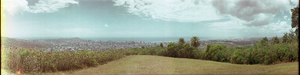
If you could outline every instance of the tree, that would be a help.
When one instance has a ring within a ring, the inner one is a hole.
[[[273,37],[271,43],[272,45],[280,43],[279,42],[279,40],[277,36],[275,37]]]
[[[163,45],[164,44],[160,43],[160,46],[163,47]]]
[[[199,37],[193,36],[195,37],[192,37],[190,41],[191,45],[191,46],[196,47],[200,46],[200,41]]]
[[[267,46],[268,45],[268,41],[267,37],[265,37],[260,41],[262,47],[263,46]]]
[[[140,47],[144,49],[145,47],[144,46]]]
[[[185,43],[184,38],[180,38],[179,41],[179,43]]]
[[[261,40],[264,40],[268,42],[268,41],[267,37],[265,37]]]
[[[289,33],[284,33],[284,36],[282,37],[282,41],[280,42],[284,43],[288,42],[288,35],[287,34]]]
[[[299,31],[298,27],[299,29],[298,25],[299,27],[299,21],[298,23],[299,17],[299,7],[295,7],[294,9],[291,9],[292,14],[291,18],[292,18],[291,22],[292,20],[292,25],[291,23],[292,28],[296,28],[296,29],[295,31],[298,36]]]

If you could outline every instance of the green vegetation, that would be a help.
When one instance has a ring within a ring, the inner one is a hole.
[[[292,18],[291,22],[292,21],[291,27],[293,28],[297,28],[296,29],[295,31],[297,36],[299,33],[299,20],[298,22],[299,18],[299,7],[295,7],[294,9],[291,9],[292,14],[291,18]]]
[[[163,45],[164,44],[160,43],[160,46],[163,47]]]
[[[185,43],[184,38],[179,38],[179,43]]]
[[[200,41],[199,37],[193,36],[195,37],[192,37],[190,41],[192,46],[195,47],[201,46],[200,45]]]
[[[273,37],[271,43],[272,45],[277,44],[280,42],[277,36],[275,37]]]
[[[61,51],[49,52],[38,50],[27,49],[15,47],[9,47],[1,46],[1,52],[4,59],[1,61],[3,64],[2,68],[7,69],[13,72],[15,72],[19,70],[20,67],[22,69],[22,73],[30,73],[49,72],[64,71],[68,70],[77,69],[81,69],[87,67],[97,66],[97,65],[106,63],[106,62],[118,59],[124,57],[123,52],[125,51],[121,50],[117,50],[97,51],[93,51],[83,50],[76,52]]]

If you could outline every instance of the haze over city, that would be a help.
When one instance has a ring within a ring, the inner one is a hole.
[[[226,1],[220,0],[204,0],[200,1],[196,0],[162,0],[164,1],[156,0],[16,0],[3,0],[4,16],[4,22],[1,26],[2,33],[1,36],[14,38],[27,37],[190,37],[194,36],[203,37],[265,37],[282,36],[284,32],[289,32],[291,28],[291,14],[290,10],[299,4],[296,0],[231,0]]]

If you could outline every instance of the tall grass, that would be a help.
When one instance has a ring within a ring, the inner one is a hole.
[[[106,63],[106,62],[118,59],[124,57],[124,51],[122,50],[117,50],[97,51],[93,51],[83,50],[75,52],[63,51],[45,52],[47,51],[37,50],[27,49],[15,47],[9,47],[1,46],[1,53],[5,56],[1,58],[5,58],[2,60],[3,66],[2,68],[7,69],[13,72],[17,71],[21,68],[22,73],[39,72],[50,72],[63,71],[75,69],[79,69],[87,67],[97,66],[97,65]]]

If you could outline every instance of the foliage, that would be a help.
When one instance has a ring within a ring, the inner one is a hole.
[[[185,43],[184,38],[180,38],[179,41],[179,43]]]
[[[233,49],[234,48],[225,48],[217,52],[213,58],[214,61],[226,62],[230,62],[231,57],[230,59],[230,57],[232,53]]]
[[[141,48],[145,48],[143,45]]]
[[[2,45],[1,50],[5,50],[4,55],[7,56],[4,63],[6,63],[4,68],[12,71],[16,71],[20,69],[18,68],[21,68],[22,73],[37,72],[47,72],[62,71],[75,69],[79,69],[87,67],[91,67],[106,63],[106,62],[118,59],[124,57],[123,51],[121,50],[117,50],[97,51],[93,51],[83,50],[75,52],[63,51],[49,51],[51,52],[46,51],[29,49],[14,47],[7,47],[3,46]]]
[[[209,43],[207,46],[207,48],[205,52],[205,58],[208,60],[212,60],[217,53],[221,50],[227,47],[226,46],[225,44],[220,44],[212,45],[211,48]]]
[[[197,49],[189,45],[191,44],[188,43],[184,43],[186,44],[180,43],[169,43],[169,45],[167,47],[167,55],[171,57],[179,57],[188,58],[192,58],[193,57],[192,53],[193,55],[193,50],[195,49]]]
[[[267,41],[268,43],[268,41],[267,37],[265,37],[261,40]]]
[[[288,37],[287,33],[284,33],[284,37],[283,35],[281,43],[282,42],[283,43],[287,43],[288,41]]]
[[[164,44],[160,43],[160,46],[163,47],[163,45]]]
[[[295,31],[298,36],[299,31],[299,20],[298,22],[299,18],[299,7],[295,7],[294,9],[291,9],[292,14],[291,18],[292,18],[291,22],[292,21],[291,27],[293,28],[297,28],[296,29]]]
[[[273,37],[271,43],[272,45],[277,44],[280,42],[277,36],[275,37]]]
[[[191,45],[191,46],[196,47],[200,46],[200,41],[199,37],[193,36],[195,37],[192,37],[190,41]]]

